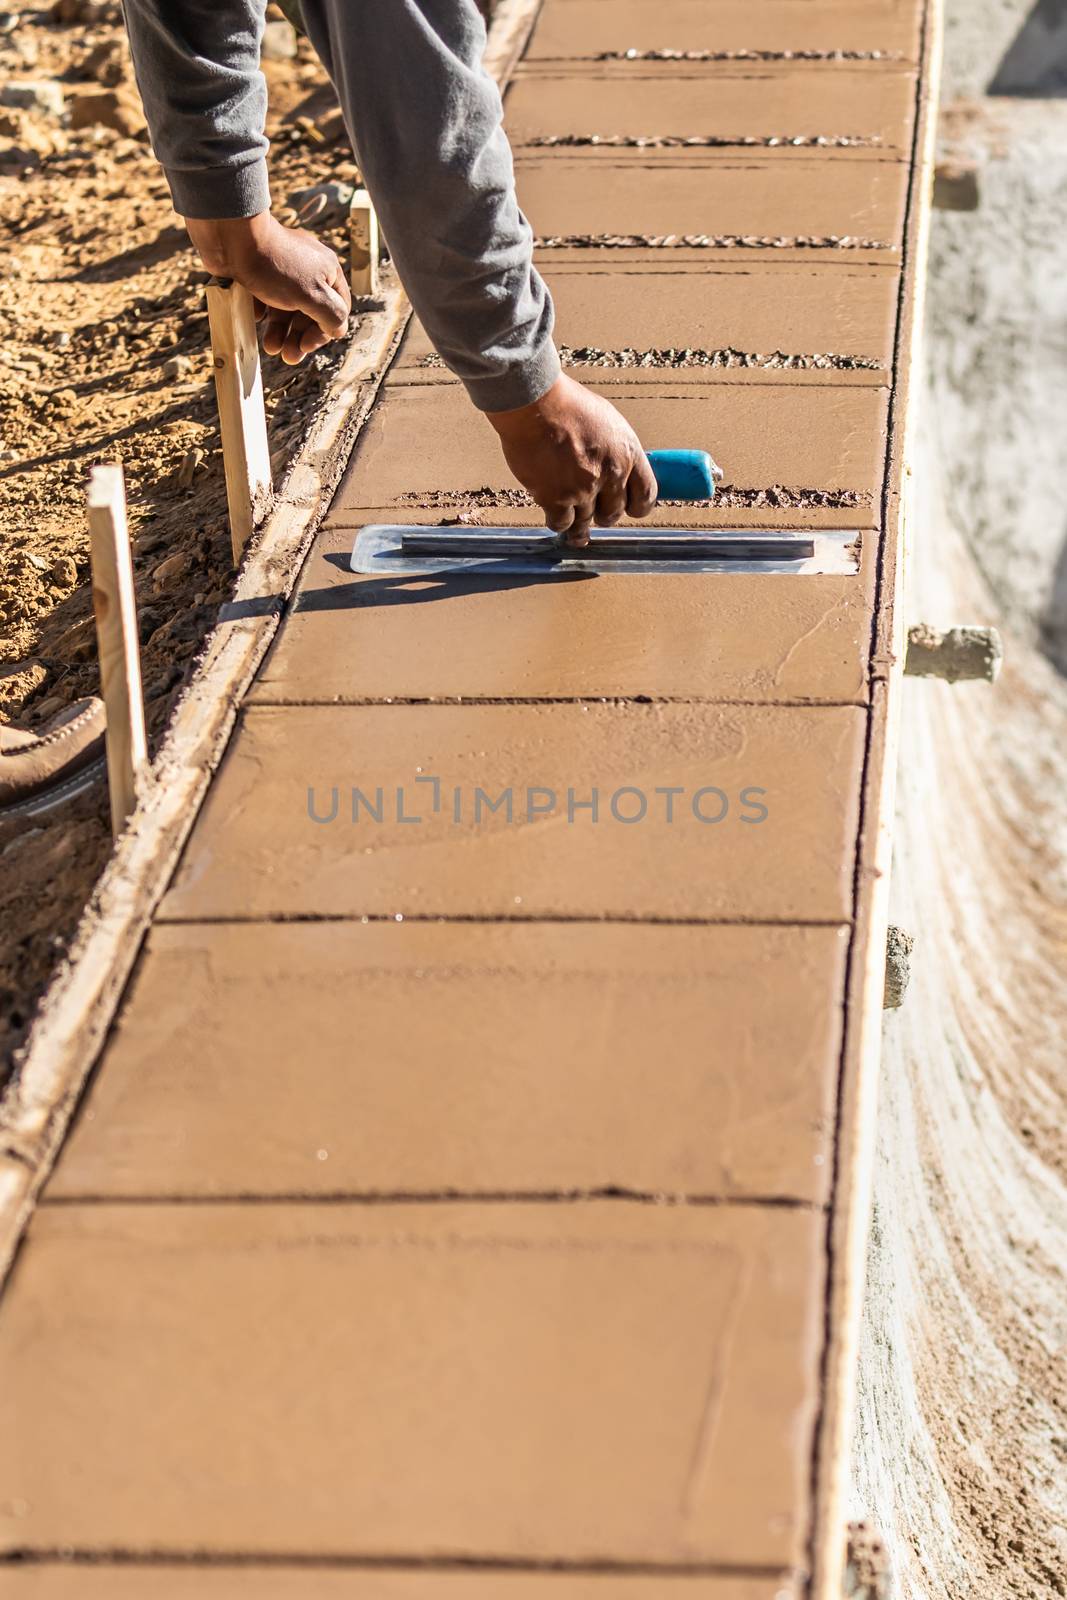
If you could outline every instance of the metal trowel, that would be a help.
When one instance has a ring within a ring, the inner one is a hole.
[[[552,533],[516,527],[489,526],[465,528],[406,525],[371,525],[359,531],[353,551],[351,569],[362,574],[402,573],[409,574],[491,567],[512,572],[570,572],[769,570],[791,571],[815,556],[816,541],[809,533],[754,530],[695,530],[639,527],[592,532],[588,545],[578,549]],[[660,501],[712,501],[723,471],[706,451],[691,449],[648,451]]]

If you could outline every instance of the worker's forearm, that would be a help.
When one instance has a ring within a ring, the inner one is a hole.
[[[270,208],[265,159],[267,143],[264,133],[266,90],[259,64],[266,0],[123,0],[135,69],[155,150],[170,183],[175,209],[183,216],[201,218],[250,217]]]
[[[358,159],[404,285],[433,342],[482,410],[499,411],[526,405],[548,391],[560,372],[552,339],[552,304],[533,265],[531,233],[516,204],[510,150],[502,130],[500,94],[480,65],[485,42],[484,23],[472,0],[303,0],[306,26],[335,81],[357,148]]]

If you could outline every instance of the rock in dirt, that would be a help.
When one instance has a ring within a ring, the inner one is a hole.
[[[192,487],[197,472],[202,470],[206,463],[206,454],[202,449],[195,447],[186,452],[175,472],[175,482],[177,487],[186,491]]]
[[[53,80],[23,80],[9,82],[0,87],[0,104],[12,108],[32,111],[58,118],[63,114],[65,104],[63,90],[60,84]]]
[[[82,23],[96,23],[118,20],[118,6],[114,0],[55,0],[50,14],[53,21],[67,25]]]
[[[152,582],[155,593],[160,594],[169,586],[177,583],[190,570],[192,563],[190,555],[186,552],[180,551],[167,557],[154,568],[152,574]]]
[[[0,666],[0,715],[6,718],[20,717],[24,712],[26,704],[48,680],[48,671],[41,661],[33,659],[26,661]]]
[[[117,89],[102,89],[80,93],[72,98],[70,109],[70,127],[75,130],[98,126],[109,128],[122,135],[133,138],[145,132],[146,125],[140,102],[134,94]]]
[[[67,145],[66,136],[60,128],[28,112],[4,108],[0,113],[0,138],[12,140],[12,144],[5,153],[6,160],[16,159],[30,164],[36,158],[46,157],[63,151]]]
[[[71,589],[76,583],[78,574],[75,561],[69,555],[61,555],[53,562],[49,570],[52,580],[58,587]]]
[[[104,86],[113,88],[123,83],[129,76],[129,56],[124,46],[119,39],[106,39],[91,49],[78,68],[78,75],[95,81]]]
[[[168,381],[174,381],[189,375],[193,370],[193,362],[188,356],[177,355],[170,358],[163,364],[162,371],[163,378]]]
[[[287,21],[279,19],[267,23],[264,30],[261,51],[262,57],[267,60],[282,61],[294,59],[297,54],[297,35],[291,24]]]

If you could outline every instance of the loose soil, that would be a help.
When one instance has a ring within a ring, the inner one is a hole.
[[[87,469],[98,461],[122,461],[127,476],[149,737],[156,746],[232,578],[222,465],[210,360],[203,272],[170,205],[168,190],[148,144],[118,7],[109,0],[61,0],[51,11],[18,12],[0,4],[0,93],[11,84],[59,85],[65,108],[0,107],[0,218],[5,256],[0,295],[0,719],[31,730],[82,695],[99,692],[84,505]],[[111,846],[103,784],[53,819],[0,840],[0,1077],[72,930]],[[271,184],[278,215],[296,221],[287,197],[323,182],[351,183],[359,177],[325,75],[305,40],[291,60],[267,60]],[[338,346],[295,369],[266,360],[264,378],[276,478],[283,470],[340,355]],[[344,256],[346,231],[337,206],[310,225]]]

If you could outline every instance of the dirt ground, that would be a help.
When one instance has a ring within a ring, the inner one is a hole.
[[[0,4],[0,228],[4,238],[0,305],[0,719],[31,730],[75,699],[99,690],[84,505],[88,468],[99,460],[123,462],[129,498],[149,734],[157,743],[232,577],[202,270],[187,242],[148,144],[117,2],[113,0],[60,0],[48,11],[17,11]],[[0,1078],[110,849],[104,784],[53,820],[0,840]],[[263,62],[269,85],[270,173],[276,212],[287,222],[297,219],[288,197],[322,182],[350,183],[359,176],[324,74],[305,40],[293,58]],[[337,346],[295,369],[267,360],[264,375],[276,477],[281,472],[340,353]],[[344,255],[345,228],[328,214],[309,225]],[[40,95],[41,105],[2,104]]]

